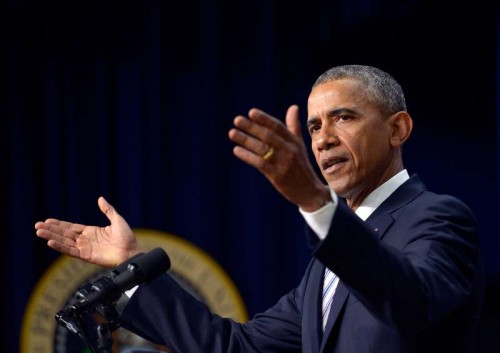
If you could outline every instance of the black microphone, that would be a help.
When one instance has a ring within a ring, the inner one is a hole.
[[[91,310],[99,304],[110,303],[117,300],[126,291],[136,286],[152,280],[169,269],[171,264],[169,257],[162,248],[158,247],[146,253],[137,254],[124,262],[111,271],[94,282],[83,286],[77,293],[77,301],[64,310],[57,314],[55,318],[61,318],[61,315],[66,315],[69,311],[73,314],[78,314],[85,311]]]

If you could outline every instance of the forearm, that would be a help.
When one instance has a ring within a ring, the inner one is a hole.
[[[205,304],[199,301],[183,289],[169,275],[164,275],[148,284],[138,288],[129,301],[122,314],[125,328],[147,339],[171,348],[177,352],[209,352],[213,353],[250,352],[300,352],[300,325],[285,318],[277,318],[272,310],[259,315],[259,318],[244,324],[213,314]],[[282,330],[287,332],[291,342],[286,342],[285,335],[279,334]],[[296,335],[290,335],[294,330]]]

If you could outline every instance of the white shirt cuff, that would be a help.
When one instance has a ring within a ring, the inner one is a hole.
[[[327,203],[321,208],[313,212],[307,212],[299,208],[299,211],[302,215],[309,226],[321,240],[325,239],[328,233],[330,226],[331,221],[336,209],[338,201],[338,198],[335,192],[331,189],[330,189],[332,201]]]
[[[125,290],[125,295],[129,298],[133,295],[136,290],[137,290],[138,286],[136,286],[132,288],[126,291]]]

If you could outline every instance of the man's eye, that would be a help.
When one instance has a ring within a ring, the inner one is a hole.
[[[346,122],[352,120],[352,116],[350,115],[337,115],[335,119],[336,123],[341,123]]]
[[[319,125],[313,125],[309,127],[309,133],[312,134],[317,131],[319,131],[320,128]]]

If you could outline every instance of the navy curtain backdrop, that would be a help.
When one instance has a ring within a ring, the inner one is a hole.
[[[500,46],[495,40],[498,11],[490,1],[445,6],[442,2],[380,0],[294,1],[84,1],[10,1],[1,4],[0,116],[5,127],[2,140],[3,227],[2,236],[2,352],[18,352],[19,334],[24,308],[38,280],[59,255],[35,236],[33,225],[38,220],[53,217],[89,224],[107,224],[96,203],[98,196],[104,195],[134,227],[155,229],[179,235],[203,249],[224,267],[242,294],[250,316],[274,304],[278,298],[298,283],[310,255],[304,235],[304,223],[295,207],[280,197],[263,176],[234,157],[227,133],[236,114],[246,114],[251,107],[259,107],[282,119],[289,104],[300,104],[302,119],[306,118],[306,100],[311,85],[318,75],[333,65],[355,63],[375,65],[392,73],[405,89],[410,113],[415,119],[415,131],[404,152],[409,173],[418,173],[432,190],[458,196],[473,208],[479,221],[490,284],[484,322],[490,323],[500,316],[498,305],[488,300],[497,292],[500,269],[498,151],[498,94],[496,70]],[[481,339],[486,342],[495,331],[485,325]]]

